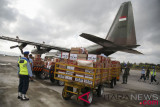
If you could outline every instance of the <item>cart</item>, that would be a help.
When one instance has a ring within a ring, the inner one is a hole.
[[[88,96],[84,96],[83,99],[86,101],[82,102],[86,105],[90,105],[92,103],[93,97],[93,91],[95,91],[96,89],[97,94],[99,97],[103,95],[104,89],[103,85],[106,80],[107,80],[107,77],[108,71],[111,69],[107,68],[101,68],[87,67],[74,65],[70,64],[60,63],[57,62],[55,65],[55,70],[54,75],[56,80],[65,81],[65,84],[62,92],[62,96],[64,100],[70,100],[73,95],[77,95],[76,96],[77,101],[80,101],[79,97],[84,94],[88,93]],[[66,66],[72,68],[76,68],[76,69],[60,68],[59,66],[61,65]],[[87,70],[85,71],[80,71],[83,69]],[[78,69],[80,69],[79,70],[75,70]]]

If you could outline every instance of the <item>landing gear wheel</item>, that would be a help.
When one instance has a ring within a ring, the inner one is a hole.
[[[104,91],[104,86],[100,85],[99,84],[97,91],[98,98],[99,97],[101,97],[103,95]]]
[[[63,81],[58,80],[57,82],[59,86],[64,86],[65,82]]]
[[[84,100],[83,104],[87,106],[88,106],[92,103],[93,99],[93,91],[91,90],[87,92],[90,92],[88,97],[87,99],[87,95],[83,97],[85,98],[84,99],[88,101],[89,102],[85,102]]]
[[[110,84],[110,88],[114,88],[114,79],[112,79]]]
[[[40,73],[40,77],[41,79],[45,79],[46,77],[45,73],[41,72],[43,73]]]
[[[49,78],[52,83],[54,83],[55,82],[54,75],[53,71],[51,69],[49,72]]]
[[[73,93],[73,87],[68,87],[64,87],[62,92],[62,96],[64,100],[70,100],[72,95],[71,93],[67,92],[65,92],[65,88],[69,91],[72,91]]]

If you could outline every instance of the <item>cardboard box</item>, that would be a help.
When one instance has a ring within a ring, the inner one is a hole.
[[[65,59],[69,59],[69,53],[67,52],[61,52],[61,58]]]
[[[79,59],[86,60],[87,58],[87,54],[78,54],[77,59]]]
[[[75,60],[68,60],[68,64],[77,65],[77,61]]]
[[[85,69],[82,68],[77,68],[77,67],[75,67],[75,71],[85,72]],[[76,74],[82,74],[82,73],[76,73]],[[84,74],[84,73],[83,74]]]
[[[77,60],[78,55],[76,54],[70,54],[70,58],[68,59],[73,60]]]
[[[59,69],[60,68],[66,69],[68,67],[64,65],[59,65]]]
[[[75,78],[75,81],[83,83],[84,81],[84,79],[79,78]],[[77,74],[74,76],[83,77],[84,77],[84,75]]]
[[[93,83],[93,81],[84,79],[84,83],[92,85]],[[92,79],[93,79],[93,76],[85,76],[85,78]],[[100,79],[98,80],[96,80],[95,83],[96,84],[100,83]],[[99,75],[97,76],[95,77],[98,78],[101,76]]]
[[[92,60],[94,62],[101,63],[102,61],[102,56],[93,54],[88,54],[88,60]]]
[[[35,58],[41,58],[41,55],[39,54],[35,54]]]
[[[60,64],[61,63],[65,63],[65,64],[69,62],[67,61],[69,60],[63,58],[59,59]]]
[[[84,79],[84,83],[91,84],[93,84],[93,82],[89,80]],[[89,76],[84,76],[86,77],[84,78],[93,79],[93,77]]]
[[[64,75],[58,74],[59,79],[60,78],[63,78],[64,80],[65,76]],[[58,73],[66,74],[65,73],[64,71],[58,71]]]
[[[82,49],[80,48],[71,48],[71,49],[70,53],[73,54],[81,54],[82,53]]]
[[[73,76],[74,74],[74,72],[68,71],[66,71],[66,74],[71,75]],[[67,66],[67,69],[74,70],[76,68],[72,66]],[[65,76],[65,79],[72,80],[73,80],[73,77],[69,76]]]

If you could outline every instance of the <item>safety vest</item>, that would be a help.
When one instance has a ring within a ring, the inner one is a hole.
[[[28,75],[27,62],[25,59],[20,59],[22,60],[18,61],[20,70],[19,74],[22,75]]]
[[[151,75],[153,75],[153,71],[155,76],[156,76],[156,69],[154,73],[154,68],[151,72]]]

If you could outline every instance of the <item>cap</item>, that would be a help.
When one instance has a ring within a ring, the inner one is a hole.
[[[22,54],[28,55],[29,53],[29,51],[26,51]]]

